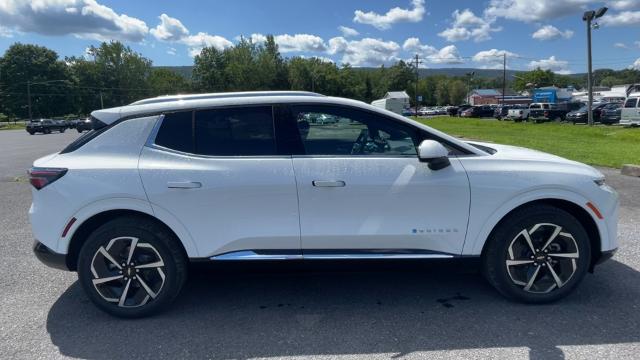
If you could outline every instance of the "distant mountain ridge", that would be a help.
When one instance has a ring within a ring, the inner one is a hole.
[[[468,73],[475,72],[475,77],[490,78],[502,78],[503,74],[503,69],[497,69],[465,68],[420,68],[419,73],[421,78],[429,76],[441,75],[455,77],[465,77]],[[193,66],[155,66],[155,68],[162,68],[171,70],[187,79],[191,79],[193,70]],[[519,70],[506,70],[507,79],[512,79],[514,75],[526,72]],[[362,71],[368,71],[378,69],[371,67],[353,68]],[[572,76],[581,76],[586,74],[569,74]]]

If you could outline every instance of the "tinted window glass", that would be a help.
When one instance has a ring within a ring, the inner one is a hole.
[[[626,100],[624,107],[627,108],[632,108],[636,106],[637,98],[630,98]]]
[[[160,146],[179,151],[193,153],[192,111],[188,112],[170,113],[165,115],[155,140],[155,143]]]
[[[272,108],[268,106],[227,109],[220,109],[197,111],[195,117],[195,133],[196,153],[205,155],[220,156],[235,156],[276,155],[276,148],[273,125]]]
[[[348,155],[353,156],[416,155],[416,131],[410,127],[367,112],[334,107],[309,106],[297,106],[292,109],[306,154],[311,155]]]

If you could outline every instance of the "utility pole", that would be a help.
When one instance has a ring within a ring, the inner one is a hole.
[[[415,116],[418,116],[418,101],[419,97],[418,93],[419,73],[419,64],[423,63],[419,60],[419,54],[416,54],[415,57],[416,78],[415,87]]]
[[[608,9],[607,7],[603,7],[595,11],[592,10],[584,12],[583,19],[586,23],[587,29],[587,47],[588,69],[587,79],[588,97],[588,108],[587,112],[588,118],[588,125],[592,127],[594,123],[592,110],[593,102],[592,65],[592,54],[591,33],[592,27],[596,29],[600,26],[596,23],[592,26],[592,20],[596,19],[604,15]]]
[[[31,83],[30,81],[27,81],[27,88],[28,106],[28,110],[29,120],[31,123],[32,119],[32,110],[31,97],[31,93],[30,89]]]
[[[505,105],[505,101],[506,83],[506,51],[503,55],[503,83],[502,100],[502,104],[503,106]]]

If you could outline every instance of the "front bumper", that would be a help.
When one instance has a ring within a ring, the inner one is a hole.
[[[50,267],[57,269],[69,271],[66,260],[66,254],[60,254],[55,252],[49,248],[45,245],[36,240],[34,243],[33,249],[34,253],[39,260],[44,264]]]

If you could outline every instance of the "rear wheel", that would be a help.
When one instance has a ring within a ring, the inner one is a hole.
[[[104,311],[114,316],[130,318],[147,316],[163,310],[176,298],[186,280],[187,270],[187,259],[176,239],[152,222],[141,218],[118,218],[104,224],[91,234],[81,249],[78,262],[78,275],[84,290],[92,302]]]
[[[536,205],[516,211],[505,220],[493,233],[483,254],[483,271],[487,279],[500,293],[509,298],[528,303],[543,303],[555,301],[568,295],[578,284],[587,272],[591,257],[589,239],[582,225],[570,214],[560,209],[546,205]]]

